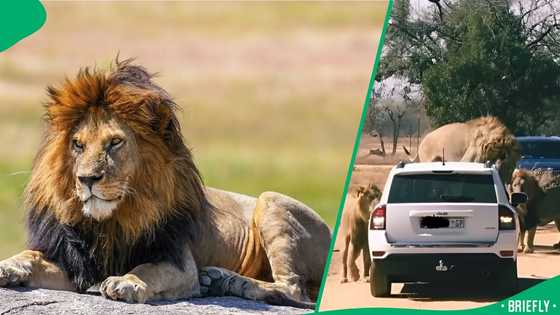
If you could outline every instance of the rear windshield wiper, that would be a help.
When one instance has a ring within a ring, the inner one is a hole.
[[[469,196],[455,195],[440,195],[440,199],[444,201],[453,202],[470,202],[474,200],[474,198]]]

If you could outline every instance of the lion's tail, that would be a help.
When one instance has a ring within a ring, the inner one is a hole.
[[[411,152],[406,148],[407,147],[403,145],[402,147],[405,153],[409,156],[411,155]]]
[[[306,309],[315,309],[316,304],[312,302],[307,302],[295,300],[284,293],[275,289],[274,291],[264,297],[264,302],[273,305],[289,306],[292,307]]]
[[[403,145],[402,147],[404,152],[405,152],[406,155],[411,156],[411,152],[406,148],[407,147]],[[415,159],[411,159],[410,162],[418,162],[420,161],[418,153],[417,153],[415,157],[413,158]]]

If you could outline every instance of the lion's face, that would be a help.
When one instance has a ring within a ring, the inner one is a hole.
[[[529,200],[533,199],[536,194],[537,194],[538,184],[536,180],[530,176],[528,172],[517,169],[515,169],[512,175],[512,182],[510,186],[511,193],[517,193],[522,192],[527,194]]]
[[[508,185],[508,192],[511,196],[512,193],[518,193],[522,192],[527,194],[529,200],[534,197],[534,188],[535,182],[531,181],[527,173],[526,172],[515,169],[512,175],[512,180],[511,185]],[[527,203],[517,205],[516,207],[521,219],[524,220],[524,216],[526,215],[528,210],[527,207]]]
[[[72,135],[69,145],[70,155],[73,159],[76,195],[83,204],[83,214],[99,221],[108,218],[124,199],[132,190],[129,184],[134,175],[137,164],[134,157],[138,155],[138,150],[133,132],[125,125],[106,113],[96,114],[92,113],[80,123],[77,129]]]
[[[513,175],[511,186],[511,192],[516,193],[525,191],[523,187],[526,185],[526,180],[525,176],[523,176],[516,170]]]
[[[381,192],[378,188],[378,187],[373,184],[371,184],[366,187],[360,186],[357,191],[357,199],[362,202],[366,204],[370,204],[375,200],[380,198],[381,196]]]
[[[106,234],[104,246],[111,246],[112,237],[123,236],[125,241],[131,241],[153,232],[154,228],[169,217],[188,216],[193,220],[199,216],[208,203],[200,176],[188,148],[184,143],[175,111],[178,107],[167,92],[156,84],[147,70],[128,61],[118,62],[107,70],[83,68],[79,71],[75,78],[68,78],[61,83],[47,88],[48,99],[45,105],[45,135],[41,147],[36,155],[30,180],[26,188],[25,202],[31,216],[35,215],[52,214],[60,224],[103,229]]]
[[[498,170],[502,179],[507,183],[511,177],[512,172],[519,158],[519,153],[517,144],[510,135],[504,135],[498,139],[495,139],[484,146],[484,150],[486,154],[485,160],[492,161]]]

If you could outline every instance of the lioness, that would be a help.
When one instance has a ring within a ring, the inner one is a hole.
[[[366,187],[360,186],[355,193],[356,200],[348,207],[344,209],[342,220],[342,230],[341,234],[344,238],[344,247],[342,259],[343,267],[342,283],[348,282],[347,275],[349,265],[351,279],[356,282],[359,278],[359,269],[356,264],[357,257],[362,253],[363,259],[363,276],[364,280],[368,281],[369,273],[371,262],[369,253],[368,238],[368,225],[370,213],[370,207],[373,201],[381,197],[381,192],[375,184],[371,183]],[[350,248],[350,257],[347,256]]]
[[[103,296],[115,300],[143,303],[150,300],[184,298],[209,295],[231,295],[276,304],[303,307],[313,307],[322,276],[331,237],[330,229],[313,210],[296,200],[275,192],[264,192],[257,198],[205,187],[181,134],[175,111],[177,106],[166,91],[154,83],[152,76],[144,68],[126,61],[117,62],[113,69],[105,71],[82,69],[74,79],[68,79],[59,86],[48,88],[49,99],[46,105],[46,135],[34,162],[31,178],[26,190],[28,250],[0,262],[0,286],[20,285],[54,289],[83,291],[98,283]]]

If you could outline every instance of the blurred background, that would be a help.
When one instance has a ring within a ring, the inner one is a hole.
[[[119,52],[121,58],[134,57],[150,71],[159,73],[157,81],[173,95],[182,109],[179,115],[186,140],[193,150],[196,161],[207,185],[252,195],[268,190],[279,191],[301,200],[316,210],[330,225],[334,225],[357,129],[386,9],[386,1],[366,2],[290,3],[217,3],[45,2],[47,22],[40,30],[0,55],[0,259],[24,249],[25,239],[22,194],[42,132],[42,104],[45,100],[45,87],[74,75],[81,66],[107,67]]]

